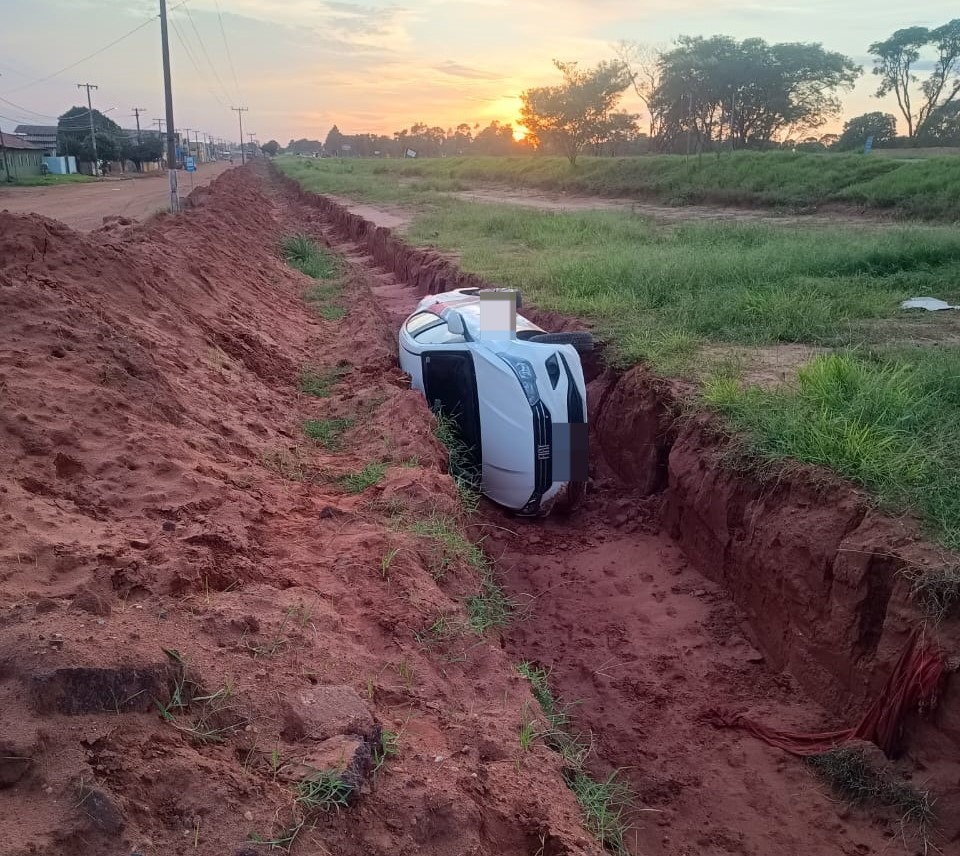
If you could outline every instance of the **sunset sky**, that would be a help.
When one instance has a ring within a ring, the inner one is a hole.
[[[187,0],[169,0],[176,125],[236,139],[236,115],[228,109],[238,103],[250,107],[243,124],[261,139],[322,138],[335,121],[343,132],[392,132],[418,121],[449,127],[463,122],[515,121],[522,89],[555,81],[552,58],[592,63],[611,56],[611,44],[623,38],[667,46],[677,35],[761,36],[769,41],[817,41],[851,56],[868,70],[853,93],[843,96],[847,116],[878,109],[896,112],[894,103],[870,97],[876,87],[866,46],[904,26],[941,24],[958,14],[956,2],[925,0],[904,4],[881,0],[710,0],[397,0]],[[85,103],[77,82],[98,83],[93,103],[125,127],[135,127],[131,107],[145,107],[144,123],[163,116],[159,24],[156,20],[99,54],[45,80],[156,15],[158,0],[2,0],[0,39],[0,124],[7,132],[18,123],[52,124],[69,105]],[[624,106],[640,113],[640,104],[625,98]]]

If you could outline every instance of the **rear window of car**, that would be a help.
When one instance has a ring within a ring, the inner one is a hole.
[[[411,317],[406,324],[407,331],[414,336],[430,327],[442,323],[442,319],[430,312],[420,312]]]

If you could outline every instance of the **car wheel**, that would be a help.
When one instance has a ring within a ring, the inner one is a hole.
[[[563,516],[570,516],[581,504],[586,492],[586,482],[569,482],[557,498],[552,509],[553,512]]]
[[[594,347],[594,340],[592,334],[587,331],[575,331],[571,332],[546,333],[530,337],[528,341],[537,343],[563,345],[572,345],[577,351],[582,353],[592,351]]]

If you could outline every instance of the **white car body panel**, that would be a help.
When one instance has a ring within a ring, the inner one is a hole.
[[[436,376],[438,360],[469,359],[476,384],[476,411],[479,415],[479,427],[483,493],[500,505],[527,513],[543,513],[566,487],[568,482],[551,480],[544,470],[552,473],[553,449],[549,441],[537,447],[537,437],[554,437],[553,429],[545,426],[568,422],[569,396],[579,396],[581,419],[575,421],[586,422],[586,388],[579,355],[573,346],[530,342],[514,336],[483,336],[480,326],[480,302],[477,295],[457,291],[425,297],[401,327],[399,338],[401,367],[411,378],[411,386],[427,396],[430,379],[424,377],[424,366]],[[443,319],[452,309],[461,316],[466,335],[452,334]],[[519,314],[516,318],[517,335],[533,335],[546,332]],[[531,366],[537,387],[531,394],[539,399],[532,403],[516,372],[528,373]],[[554,355],[553,366],[560,369],[551,380],[547,365]],[[435,411],[441,400],[427,401]]]

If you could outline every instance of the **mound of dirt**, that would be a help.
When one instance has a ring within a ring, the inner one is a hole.
[[[346,854],[579,854],[596,852],[554,754],[541,746],[522,754],[517,738],[522,709],[533,701],[496,638],[464,633],[434,641],[424,632],[441,616],[463,619],[463,597],[479,587],[475,572],[457,555],[437,560],[438,543],[411,530],[410,521],[430,515],[456,526],[456,495],[426,409],[396,371],[390,336],[371,304],[363,277],[347,277],[347,301],[366,308],[334,323],[312,314],[301,299],[308,281],[278,260],[276,246],[293,224],[250,169],[230,171],[196,197],[188,212],[140,226],[115,223],[86,236],[41,217],[0,216],[0,662],[0,784],[6,824],[3,852],[14,856],[68,854],[249,854],[296,838],[295,851]],[[332,450],[303,435],[306,419],[337,420],[344,434]],[[379,482],[353,494],[340,479],[375,463],[383,472]],[[324,812],[322,786],[331,770],[345,789],[341,807]],[[318,399],[298,389],[303,371],[326,378],[330,395]]]

